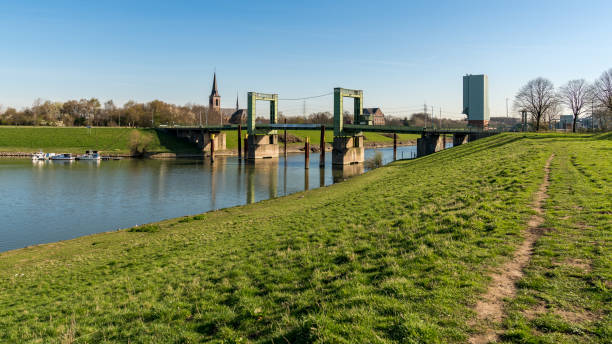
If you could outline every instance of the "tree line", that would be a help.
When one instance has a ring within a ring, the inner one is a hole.
[[[552,123],[559,115],[565,106],[570,110],[573,116],[572,132],[575,132],[578,118],[592,112],[592,124],[596,121],[601,129],[608,129],[612,124],[612,68],[602,73],[594,82],[589,83],[584,79],[571,80],[557,89],[549,79],[541,77],[531,80],[519,90],[515,97],[514,108],[520,112],[525,112],[530,115],[535,131],[540,130],[542,123]]]
[[[64,102],[54,102],[46,100],[37,99],[32,106],[19,110],[8,106],[0,116],[0,125],[27,125],[66,126],[112,126],[145,127],[180,124],[187,125],[197,125],[201,122],[211,124],[222,124],[224,119],[220,113],[208,110],[206,106],[195,104],[188,104],[180,106],[157,100],[145,103],[138,103],[134,101],[129,101],[122,106],[116,106],[112,100],[102,103],[96,98],[72,100]]]
[[[60,126],[98,126],[151,127],[179,125],[215,125],[228,124],[231,115],[208,110],[206,106],[191,103],[181,106],[157,100],[145,103],[138,103],[134,101],[129,101],[122,106],[116,106],[112,100],[102,103],[96,98],[71,100],[62,103],[38,99],[31,106],[20,110],[10,107],[0,114],[0,125]],[[458,128],[466,126],[466,120],[460,120],[432,118],[431,114],[421,113],[416,113],[404,118],[387,116],[385,125],[402,126]],[[280,111],[279,116],[279,123],[299,124],[308,123],[333,125],[333,114],[329,112],[318,112],[305,116],[286,116]],[[353,117],[349,112],[344,112],[344,123],[352,123]],[[256,118],[257,123],[269,123],[269,118],[261,116]]]

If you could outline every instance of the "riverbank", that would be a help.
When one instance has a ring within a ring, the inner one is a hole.
[[[159,130],[140,128],[121,128],[95,127],[90,129],[83,127],[32,127],[0,126],[0,157],[30,157],[32,153],[41,150],[48,152],[82,154],[87,150],[98,150],[104,155],[120,157],[132,157],[130,146],[130,136],[132,132],[136,131],[149,142],[147,148],[147,157],[158,158],[186,158],[201,157],[202,153],[196,146],[184,140]],[[379,148],[392,146],[393,138],[377,133],[365,133],[365,148]],[[320,133],[316,130],[297,130],[288,132],[299,140],[304,141],[309,138],[313,151],[319,151]],[[220,155],[237,155],[237,131],[226,131],[226,149],[215,152]],[[399,134],[398,139],[400,145],[407,145],[416,144],[417,134]],[[293,153],[303,152],[304,146],[303,142],[288,143],[288,152]],[[333,139],[333,132],[327,131],[325,138],[330,150]]]
[[[551,154],[549,198],[543,205],[544,229],[524,277],[518,281],[518,297],[510,299],[506,322],[495,325],[505,341],[576,342],[605,342],[611,339],[605,327],[610,321],[609,291],[611,270],[609,236],[612,162],[607,154],[612,147],[611,136],[501,134],[414,160],[397,162],[339,184],[253,204],[65,241],[0,253],[0,329],[0,342],[48,341],[195,342],[205,341],[230,342],[463,342],[489,325],[476,322],[475,304],[488,288],[491,273],[505,264],[520,245],[533,212],[531,204],[545,173],[544,167]]]

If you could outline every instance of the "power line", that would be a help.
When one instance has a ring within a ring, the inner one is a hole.
[[[326,96],[331,95],[334,93],[332,92],[324,94],[313,96],[298,98],[279,98],[279,100],[291,101],[302,100],[317,98],[323,97]]]

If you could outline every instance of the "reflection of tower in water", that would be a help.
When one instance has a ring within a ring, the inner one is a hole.
[[[337,165],[333,166],[332,170],[333,182],[335,183],[343,181],[351,177],[362,174],[364,171],[364,166],[363,162],[358,164],[346,165]]]
[[[319,180],[320,184],[319,185],[320,187],[324,187],[325,185],[325,168],[323,167],[321,168],[319,168]]]
[[[215,172],[216,166],[220,165],[219,164],[215,164],[211,162],[209,165],[210,167],[210,181],[211,187],[210,185],[211,193],[211,209],[214,210],[216,209],[216,189]]]
[[[247,184],[246,193],[247,194],[246,203],[249,204],[254,203],[255,199],[255,168],[253,164],[246,163],[248,164],[245,165],[246,173]]]
[[[275,198],[278,194],[278,168],[279,158],[274,158],[272,159],[262,159],[255,161],[250,161],[245,164],[246,174],[246,182],[247,204],[254,203],[256,196],[256,188],[261,190],[267,187],[269,198]],[[285,181],[285,188],[286,186],[286,179]]]
[[[287,193],[287,158],[285,153],[284,162],[283,181],[283,193],[286,197]]]
[[[269,177],[268,183],[269,185],[269,198],[276,198],[277,196],[278,173],[278,158],[274,158],[276,159],[265,159],[271,162],[268,170],[267,173]]]

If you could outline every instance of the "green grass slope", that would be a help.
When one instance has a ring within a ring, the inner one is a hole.
[[[66,128],[50,127],[12,127],[0,126],[0,151],[9,152],[32,152],[41,149],[46,152],[84,153],[84,151],[92,149],[101,151],[105,154],[130,154],[129,139],[131,131],[136,130],[145,135],[150,137],[151,141],[149,151],[156,152],[191,153],[197,153],[196,147],[183,140],[162,132],[149,129],[115,128],[97,127],[90,129],[83,127],[70,127]]]
[[[545,208],[551,228],[537,244],[536,254],[523,281],[507,322],[503,324],[504,340],[512,342],[550,342],[554,339],[584,342],[610,342],[610,256],[610,186],[612,142],[609,137],[501,134],[411,161],[400,161],[336,185],[250,205],[162,222],[137,229],[94,235],[67,241],[0,253],[0,342],[103,342],[328,343],[461,343],[480,328],[468,326],[475,318],[473,307],[478,297],[486,291],[490,272],[508,259],[522,239],[520,232],[533,212],[529,204],[543,177],[545,160],[553,153],[550,196]],[[544,300],[552,310],[530,320],[522,314]],[[579,312],[586,308],[587,320],[562,318],[550,313],[557,309]],[[578,259],[591,265],[588,272],[575,272],[566,259]],[[589,228],[579,227],[586,220]]]

